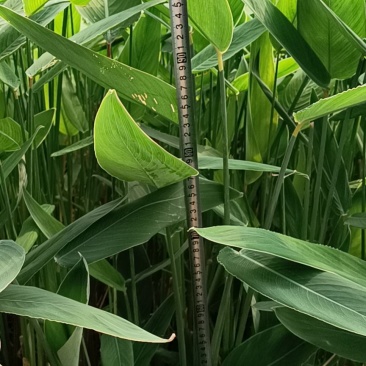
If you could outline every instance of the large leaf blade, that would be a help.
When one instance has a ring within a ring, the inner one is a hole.
[[[366,287],[366,263],[360,259],[349,254],[325,245],[314,244],[277,233],[262,229],[246,227],[222,226],[207,228],[199,228],[195,229],[200,235],[208,240],[225,245],[272,255],[288,260],[341,276],[355,283]],[[336,267],[333,263],[337,263]]]
[[[31,40],[66,63],[82,72],[96,82],[107,88],[115,88],[125,99],[145,106],[174,122],[178,121],[177,114],[175,88],[161,80],[153,76],[101,55],[60,36],[49,30],[40,26],[36,23],[19,15],[7,8],[0,5],[0,16],[9,22],[14,27],[25,35]]]
[[[136,181],[149,184],[158,188],[181,181],[184,179],[199,174],[196,170],[163,149],[146,135],[137,125],[118,98],[117,94],[114,90],[110,90],[103,100],[96,116],[94,128],[94,144],[95,152],[99,165],[111,175],[121,180],[130,181]]]
[[[25,259],[25,253],[22,247],[21,247],[14,242],[10,240],[0,240],[0,292],[4,290],[16,277],[21,269]]]
[[[218,260],[229,273],[246,283],[256,291],[280,304],[337,327],[359,335],[366,336],[366,312],[364,306],[366,299],[366,288],[334,274],[320,271],[265,254],[246,250],[236,251],[230,248],[225,248],[219,252]]]
[[[50,292],[35,287],[16,285],[9,285],[0,295],[0,312],[10,313],[18,315],[64,323],[89,329],[116,337],[138,341],[156,343],[163,343],[171,341],[174,337],[174,335],[169,339],[164,339],[153,335],[147,332],[126,320],[115,315]]]
[[[274,6],[269,0],[243,0],[249,6],[257,17],[269,31],[276,40],[287,50],[300,66],[309,76],[314,82],[323,87],[327,87],[330,81],[330,75],[318,57],[308,44],[292,24],[281,11]]]

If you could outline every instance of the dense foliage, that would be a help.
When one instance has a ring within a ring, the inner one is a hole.
[[[365,165],[366,155],[365,63],[366,9],[365,0],[188,0],[191,30],[196,125],[198,142],[198,171],[179,159],[178,119],[169,6],[165,0],[53,0],[0,0],[0,363],[4,365],[198,365],[190,264],[183,180],[199,174],[204,227],[195,230],[205,239],[206,284],[213,365],[360,365],[366,361],[366,206]]]

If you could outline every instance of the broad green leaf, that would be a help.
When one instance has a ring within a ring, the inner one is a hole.
[[[179,159],[167,152],[152,140],[139,128],[118,98],[117,94],[114,90],[110,90],[103,100],[97,113],[94,126],[94,144],[95,152],[99,165],[111,175],[121,180],[132,181],[137,181],[149,184],[158,188],[178,182],[190,176],[197,175],[197,171]],[[145,96],[140,96],[140,98],[145,98]]]
[[[24,284],[60,252],[58,256],[60,264],[72,266],[79,260],[79,251],[89,263],[111,256],[110,252],[114,254],[149,240],[153,235],[163,228],[185,219],[185,212],[183,188],[181,184],[176,184],[162,189],[127,205],[117,208],[121,203],[121,199],[106,204],[94,210],[67,226],[63,230],[28,254],[23,268],[17,278],[19,283]],[[223,188],[220,184],[201,179],[202,208],[204,211],[223,203]],[[117,242],[112,237],[117,235],[127,242]],[[238,198],[240,194],[232,189],[232,199]],[[101,240],[106,244],[105,248],[100,246]],[[141,218],[144,226],[139,224]],[[59,251],[69,244],[62,252]],[[127,226],[120,226],[125,222]],[[108,234],[107,238],[102,236]]]
[[[25,14],[28,16],[34,13],[35,13],[42,8],[43,5],[49,1],[47,0],[21,0],[23,1]]]
[[[24,45],[26,41],[26,37],[18,33],[13,27],[9,25],[1,26],[0,37],[0,61],[11,55],[23,45]],[[43,26],[45,26],[51,22],[59,12],[63,11],[67,7],[69,6],[69,2],[63,1],[61,2],[55,3],[30,16],[30,19],[38,23]],[[14,8],[14,11],[22,12],[21,9]]]
[[[246,227],[222,226],[207,228],[199,228],[195,229],[200,235],[210,241],[229,246],[255,251],[272,255],[318,269],[327,272],[336,274],[366,288],[366,262],[349,254],[325,245],[315,244],[263,229]],[[336,267],[333,263],[337,263]]]
[[[131,341],[124,340],[113,337],[106,335],[102,335],[101,340],[101,356],[102,366],[134,366],[133,346]]]
[[[227,60],[248,46],[260,36],[262,35],[265,30],[265,28],[258,19],[254,19],[239,26],[234,29],[232,41],[228,49],[223,56],[223,61]],[[193,72],[202,72],[214,67],[218,65],[217,57],[215,49],[213,45],[209,45],[197,54],[192,58],[192,66]]]
[[[174,338],[173,334],[170,339],[164,339],[153,335],[147,332],[126,320],[115,315],[50,292],[35,287],[16,285],[9,285],[0,295],[0,312],[59,322],[72,325],[94,330],[98,332],[120,338],[143,342],[160,343],[165,343],[170,341]]]
[[[324,272],[266,254],[243,249],[239,253],[230,248],[225,248],[218,254],[218,260],[229,273],[247,284],[256,291],[278,303],[337,327],[366,337],[366,311],[364,305],[366,298],[366,287],[359,285],[336,274]]]
[[[291,57],[284,59],[279,62],[278,69],[277,77],[278,79],[286,76],[298,70],[299,66],[296,62],[292,57]],[[246,73],[239,76],[235,79],[233,80],[232,84],[239,92],[243,92],[247,90],[249,86],[249,73]]]
[[[4,61],[0,61],[0,81],[1,81],[10,87],[14,91],[18,89],[20,84],[20,82],[19,78],[15,73],[11,67]]]
[[[190,19],[195,29],[197,29],[220,53],[225,53],[229,47],[233,36],[233,20],[230,8],[227,0],[188,0],[188,10]],[[179,10],[180,3],[176,2],[176,6]],[[173,1],[172,6],[175,6]]]
[[[44,141],[48,134],[51,128],[54,119],[55,113],[55,108],[51,108],[51,109],[46,110],[35,115],[34,116],[34,124],[35,128],[42,126],[42,127],[39,132],[36,136],[35,139],[35,143],[36,147],[39,147],[43,141]]]
[[[38,127],[33,136],[26,141],[19,150],[18,150],[14,152],[8,157],[4,160],[3,165],[3,171],[5,180],[8,176],[12,171],[18,164],[22,159],[24,155],[30,147],[31,146],[41,127]]]
[[[28,210],[34,221],[42,232],[48,239],[55,235],[64,228],[64,225],[54,218],[43,209],[32,197],[25,189],[24,191],[24,200],[28,209]]]
[[[299,65],[309,76],[316,83],[323,87],[327,87],[330,81],[330,76],[325,67],[318,57],[301,35],[283,13],[278,9],[268,0],[244,0],[245,4],[249,6],[257,17],[269,31],[274,38],[278,41],[295,60]]]
[[[170,326],[172,318],[175,312],[174,296],[172,294],[167,297],[147,322],[144,329],[155,334],[161,335],[165,335]],[[159,346],[151,344],[145,343],[133,343],[134,358],[135,366],[151,366],[151,360]]]
[[[121,199],[118,199],[99,207],[66,227],[60,232],[28,254],[25,261],[24,266],[17,279],[20,284],[24,284],[36,273],[41,269],[70,241],[85,231],[85,230],[111,211],[121,203]],[[73,263],[75,264],[79,258]]]
[[[177,114],[175,88],[159,79],[153,76],[132,68],[117,61],[101,55],[85,48],[48,30],[0,5],[0,15],[19,31],[25,35],[31,40],[55,56],[83,73],[90,78],[104,87],[109,88],[115,88],[125,99],[145,106],[174,122],[178,121]]]
[[[68,365],[73,366],[77,366],[79,363],[79,352],[82,334],[82,330],[71,325],[55,322],[46,321],[44,325],[45,335],[51,347],[55,352],[59,351],[60,358],[63,359],[68,358]],[[89,289],[90,287],[88,270],[86,262],[81,258],[67,274],[63,280],[57,292],[60,295],[79,302],[83,304],[87,304],[89,297]],[[66,345],[66,344],[74,334],[73,340]],[[71,353],[75,357],[70,357]],[[61,350],[65,345],[66,347]]]
[[[21,126],[15,121],[12,118],[8,117],[4,119],[0,119],[0,151],[14,151],[19,150],[22,142],[22,137]]]
[[[309,122],[332,113],[339,111],[346,108],[352,107],[365,102],[366,94],[366,85],[362,85],[355,88],[347,90],[343,92],[327,98],[322,99],[306,108],[294,114],[295,121],[299,123]]]
[[[356,71],[361,56],[360,52],[353,43],[349,41],[335,25],[334,22],[329,22],[329,16],[322,10],[324,9],[320,0],[299,0],[297,6],[298,10],[297,17],[298,29],[301,34],[318,56],[327,69],[332,78],[343,79],[351,77]],[[327,2],[330,8],[361,38],[365,36],[366,25],[365,4],[364,0],[328,0]],[[316,28],[316,33],[313,32]]]
[[[86,138],[79,141],[73,144],[69,145],[63,149],[51,154],[51,157],[55,157],[62,156],[69,153],[76,151],[77,151],[93,144],[93,138],[91,135],[90,137],[86,137]]]
[[[10,240],[0,240],[0,292],[2,291],[14,280],[21,269],[25,259],[25,253],[22,247]]]
[[[80,252],[89,264],[146,242],[154,235],[163,229],[175,223],[185,220],[186,216],[183,188],[182,184],[178,183],[164,188],[138,199],[115,210],[93,225],[81,235],[73,239],[65,248],[60,251],[56,257],[57,262],[61,265],[68,266],[72,266],[79,258]],[[223,203],[223,186],[206,180],[200,180],[202,210],[205,211]],[[238,198],[238,191],[231,190],[231,199]],[[99,245],[103,241],[103,246]]]
[[[243,15],[244,11],[244,2],[243,4],[242,0],[228,0],[228,3],[230,7],[233,19],[234,25],[235,25],[239,22]]]
[[[281,323],[293,333],[306,341],[330,352],[338,355],[347,359],[359,362],[366,362],[366,350],[364,346],[366,341],[365,337],[345,331],[293,310],[289,308],[281,307],[276,307],[274,310]]]
[[[316,351],[316,348],[290,333],[283,325],[276,325],[252,336],[240,345],[232,350],[224,360],[222,366],[240,366],[244,364],[256,366],[269,366],[300,365],[307,360],[310,355]]]
[[[136,6],[103,19],[90,25],[86,28],[75,34],[68,39],[74,42],[85,46],[93,44],[98,41],[100,36],[120,25],[130,19],[134,15],[138,14],[140,12],[165,1],[166,0],[152,0],[150,1]],[[27,75],[33,77],[46,68],[52,66],[55,61],[55,57],[48,53],[44,53],[26,71]],[[67,67],[61,63],[60,63],[51,70],[58,69],[56,74],[57,74]],[[36,82],[33,88],[39,88],[40,83]]]
[[[15,242],[22,247],[26,253],[30,250],[35,243],[38,238],[39,234],[39,229],[37,225],[33,219],[30,215],[23,223],[21,229]],[[54,210],[55,206],[45,204],[40,206],[46,213],[50,215]]]
[[[116,290],[124,292],[126,291],[125,281],[121,273],[116,270],[107,260],[104,259],[93,263],[89,265],[89,271],[90,275],[106,285],[116,289]]]

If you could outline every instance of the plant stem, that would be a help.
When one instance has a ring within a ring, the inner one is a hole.
[[[223,138],[223,164],[224,186],[224,224],[229,226],[230,222],[230,176],[228,158],[229,160],[229,152],[228,129],[227,113],[226,102],[226,96],[225,79],[224,74],[222,53],[216,49],[217,54],[218,64],[219,77],[220,99],[220,105],[222,126]]]

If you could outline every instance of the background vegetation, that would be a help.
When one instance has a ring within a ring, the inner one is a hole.
[[[165,0],[96,0],[86,1],[0,0],[0,364],[5,365],[197,365],[194,317],[182,180],[198,172],[178,159],[178,107],[176,99],[169,10]],[[366,217],[365,158],[366,154],[365,61],[366,12],[364,0],[211,0],[189,0],[195,91],[199,168],[204,228],[196,230],[205,238],[206,277],[213,365],[360,365],[366,361],[366,289],[365,240]]]

